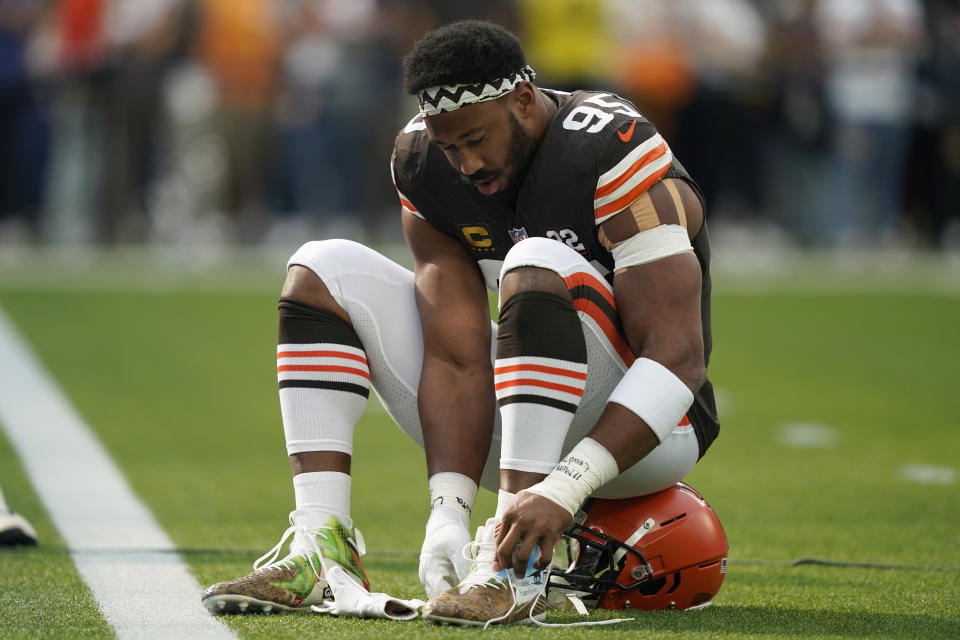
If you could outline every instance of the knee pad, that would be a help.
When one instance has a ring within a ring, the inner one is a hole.
[[[363,245],[350,240],[340,239],[330,239],[307,242],[297,249],[288,261],[287,266],[300,265],[315,271],[329,269],[343,263],[348,263],[358,259],[367,248]]]
[[[586,263],[585,259],[577,252],[561,242],[552,239],[540,237],[531,237],[523,240],[512,247],[505,257],[500,273],[500,283],[510,270],[520,267],[529,266],[541,268],[553,271],[564,277],[568,276],[573,272],[581,270]]]
[[[382,260],[382,256],[368,247],[354,241],[342,239],[330,239],[306,242],[290,258],[287,263],[287,268],[296,265],[308,268],[319,277],[339,304],[344,305],[340,280],[342,275],[347,273],[366,272],[376,273],[378,269],[378,261]]]

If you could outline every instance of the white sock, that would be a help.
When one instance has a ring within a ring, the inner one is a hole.
[[[460,520],[469,531],[470,525],[469,520],[478,491],[478,485],[471,479],[465,475],[453,472],[441,472],[433,475],[428,479],[430,493],[431,511],[439,509],[449,509],[456,512]]]
[[[531,356],[497,358],[495,375],[498,402],[502,419],[502,435],[500,468],[547,474],[552,471],[560,457],[564,440],[585,389],[587,365],[579,362]]]
[[[495,519],[498,523],[501,521],[504,513],[513,501],[515,494],[502,490],[498,490],[498,498]]]
[[[369,369],[362,350],[346,345],[331,343],[311,344],[278,344],[278,372],[280,404],[288,454],[310,451],[336,451],[352,455],[354,427],[364,412],[369,392]]]
[[[351,476],[341,472],[329,471],[300,473],[294,476],[293,481],[297,510],[302,512],[298,519],[298,523],[308,527],[316,527],[322,525],[332,515],[336,516],[348,526],[352,526],[350,515],[350,502]]]

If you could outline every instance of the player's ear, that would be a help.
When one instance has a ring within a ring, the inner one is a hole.
[[[529,117],[533,113],[536,102],[536,91],[534,85],[529,82],[521,82],[514,91],[509,94],[510,102],[518,117],[523,118]]]

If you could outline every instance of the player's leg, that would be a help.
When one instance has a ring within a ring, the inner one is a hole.
[[[422,359],[421,329],[413,291],[413,274],[367,247],[341,239],[304,244],[291,258],[279,306],[278,374],[283,425],[292,469],[296,509],[291,515],[292,552],[278,563],[272,562],[244,578],[215,585],[206,591],[204,603],[215,612],[270,610],[309,610],[308,604],[324,597],[321,581],[303,579],[329,559],[345,565],[361,583],[367,582],[354,552],[362,552],[362,544],[352,527],[350,508],[350,469],[354,428],[361,416],[372,384],[390,415],[419,446],[424,446],[415,399]],[[449,496],[448,504],[465,504],[468,513],[476,493],[476,485],[468,478],[439,473],[430,479],[431,497]],[[462,514],[434,509],[434,513],[450,515],[459,522]],[[319,557],[310,542],[320,540]],[[315,533],[336,539],[326,542]]]
[[[494,572],[491,566],[495,549],[495,532],[501,517],[517,492],[536,483],[554,468],[562,453],[567,433],[583,399],[588,382],[588,353],[581,322],[566,284],[556,271],[560,260],[569,260],[564,246],[550,239],[532,238],[517,244],[506,257],[501,274],[500,322],[498,326],[495,368],[495,384],[502,425],[500,436],[500,485],[496,515],[478,532],[474,569],[459,586],[429,601],[423,613],[429,619],[465,625],[523,622],[531,617],[541,619],[546,609],[541,572],[531,570],[510,588],[511,579],[505,571]],[[519,256],[555,254],[549,268],[527,265]]]
[[[422,449],[424,443],[417,402],[417,393],[423,357],[422,331],[414,290],[414,274],[361,245],[340,240],[309,244],[292,258],[291,262],[307,267],[322,280],[335,302],[345,313],[362,345],[369,364],[371,383],[387,411],[402,430]],[[420,577],[429,593],[457,582],[457,573],[465,573],[467,564],[461,553],[462,545],[470,540],[469,517],[479,487],[471,478],[456,472],[435,473],[428,479],[431,509],[421,556]],[[496,453],[490,456],[494,462],[489,466],[496,467]]]
[[[323,576],[332,562],[341,565],[364,587],[370,588],[359,559],[364,547],[350,517],[350,472],[354,426],[364,411],[370,388],[370,370],[364,348],[345,310],[339,305],[317,273],[296,263],[298,255],[322,264],[331,260],[330,244],[308,243],[297,252],[291,261],[278,305],[277,372],[281,412],[288,456],[292,467],[296,509],[290,515],[290,528],[260,567],[266,556],[257,561],[254,572],[242,578],[212,585],[203,595],[203,604],[214,613],[289,611],[309,611],[309,606],[330,596]],[[288,554],[280,558],[286,539],[292,537]]]
[[[507,256],[501,274],[501,315],[498,331],[496,368],[498,401],[502,417],[500,475],[501,480],[496,516],[488,521],[489,535],[477,540],[493,561],[493,529],[517,492],[538,482],[594,427],[606,404],[607,399],[634,357],[622,334],[612,289],[597,270],[573,250],[554,240],[533,237],[518,244]],[[692,427],[680,425],[664,444],[597,492],[600,497],[619,497],[641,495],[667,488],[687,474],[698,458],[698,445]],[[430,602],[424,612],[426,616],[463,624],[472,624],[508,613],[503,622],[522,621],[539,602],[531,597],[526,608],[512,601],[509,590],[488,588],[491,570],[478,561],[476,571],[465,582],[476,586],[465,593],[453,590]],[[532,615],[541,615],[539,607]]]

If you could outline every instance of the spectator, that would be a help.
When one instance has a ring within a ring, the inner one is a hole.
[[[817,9],[817,22],[826,46],[826,96],[835,128],[833,133],[831,198],[826,220],[819,221],[828,240],[839,245],[889,243],[894,239],[902,206],[902,178],[914,107],[916,66],[922,37],[923,6],[916,0],[820,0]]]
[[[12,0],[0,4],[0,226],[0,242],[6,241],[7,234],[13,238],[36,235],[47,146],[47,130],[44,110],[35,98],[27,73],[25,58],[31,32],[41,18],[43,3],[38,0]]]

